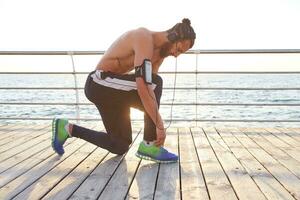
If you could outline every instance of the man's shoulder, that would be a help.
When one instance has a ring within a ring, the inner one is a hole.
[[[126,45],[131,47],[132,49],[141,48],[147,48],[152,49],[153,47],[153,37],[151,33],[152,32],[145,28],[138,28],[127,32],[127,33],[123,41],[126,41]]]
[[[135,28],[136,32],[138,32],[147,34],[151,34],[151,31],[148,29],[144,27],[140,27],[136,29]]]
[[[131,31],[131,33],[134,37],[135,38],[146,38],[144,39],[148,38],[151,38],[152,36],[152,32],[146,28],[142,27],[135,29]]]

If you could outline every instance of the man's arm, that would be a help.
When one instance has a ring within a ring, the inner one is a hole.
[[[164,60],[164,58],[161,58],[161,59],[154,63],[154,65],[152,62],[153,66],[152,72],[155,74],[157,74],[160,66],[163,62]]]
[[[146,84],[142,77],[137,77],[136,80],[137,86],[137,90],[142,102],[145,109],[148,114],[156,126],[157,138],[156,145],[159,146],[163,145],[164,143],[165,136],[164,127],[163,121],[160,114],[158,110],[158,107],[155,95],[150,85]],[[153,55],[153,46],[151,34],[142,30],[138,32],[134,42],[133,49],[135,53],[134,66],[140,66],[144,61],[144,59],[151,59]]]

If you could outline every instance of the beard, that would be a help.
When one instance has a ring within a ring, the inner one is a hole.
[[[164,58],[170,55],[170,50],[172,46],[172,43],[168,42],[169,43],[165,43],[161,48],[160,51],[160,55],[163,59]]]

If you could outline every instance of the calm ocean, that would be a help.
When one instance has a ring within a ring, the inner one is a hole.
[[[196,95],[196,90],[176,90],[174,103],[186,103],[191,105],[175,105],[173,108],[173,119],[185,119],[189,120],[198,119],[224,119],[228,120],[235,119],[252,120],[256,119],[263,120],[300,120],[300,107],[295,106],[198,106],[196,111],[195,103],[228,103],[291,104],[300,104],[300,90],[285,90],[281,91],[275,90],[265,90],[261,91],[255,90],[242,91],[236,90],[198,90]],[[270,88],[300,87],[300,74],[227,74],[223,75],[215,74],[198,74],[196,84],[196,75],[181,74],[177,76],[177,80],[176,87],[197,87],[216,87],[257,87]],[[0,90],[0,102],[11,102],[34,103],[42,102],[61,103],[76,103],[75,90]],[[62,106],[52,105],[48,106],[42,105],[0,105],[0,117],[20,117],[24,118],[33,117],[61,117],[72,118],[76,117],[76,111],[75,106]],[[71,75],[0,75],[0,83],[1,87],[74,87],[74,77]],[[94,105],[88,105],[86,106],[80,106],[80,117],[93,118],[100,118],[97,110]],[[299,127],[299,123],[263,123],[251,122],[244,125],[263,126],[278,126]],[[164,87],[173,87],[174,81],[174,74],[163,74],[164,83]],[[164,90],[161,103],[172,103],[173,90]],[[162,105],[160,109],[162,116],[166,119],[170,117],[170,106]],[[83,87],[87,75],[78,75],[78,86]],[[84,103],[89,102],[84,95],[83,90],[79,90],[79,102]],[[137,119],[141,119],[143,115],[140,111],[132,110],[132,118]],[[231,122],[221,124],[232,125],[241,125],[241,123]],[[198,124],[218,125],[222,123],[206,123],[198,122]],[[185,122],[186,125],[195,125],[195,122]],[[6,123],[8,120],[1,120],[1,123]]]

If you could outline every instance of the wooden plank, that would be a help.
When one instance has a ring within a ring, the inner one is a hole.
[[[51,125],[53,124],[49,123],[45,123],[47,124],[24,124],[20,130],[24,130],[30,132],[38,132],[43,129],[45,128],[49,128],[47,129],[51,130]]]
[[[283,132],[280,131],[274,128],[265,128],[265,130],[269,132],[276,137],[277,137],[281,140],[293,147],[300,147],[300,142],[288,135]]]
[[[101,163],[89,176],[72,195],[69,199],[97,199],[101,192],[102,191],[103,191],[111,177],[117,169],[119,166],[121,162],[126,155],[120,156],[114,155],[116,154],[109,153]],[[137,134],[134,134],[132,138],[136,138]],[[135,139],[132,143],[139,142]],[[133,150],[130,148],[128,152]]]
[[[223,199],[226,200],[232,200],[237,199],[236,195],[229,181],[226,176],[226,175],[216,157],[207,139],[207,138],[202,129],[197,127],[198,128],[192,128],[192,133],[196,147],[198,156],[199,157],[203,172],[207,186],[210,197],[210,199],[215,200]]]
[[[156,183],[156,179],[158,174],[159,166],[159,164],[152,161],[150,161],[142,159],[135,177],[132,183],[129,191],[127,195],[126,199],[142,199],[146,200],[146,199],[150,200],[151,199],[152,200],[154,196],[154,192]]]
[[[8,136],[10,132],[18,130],[23,127],[24,126],[22,126],[19,124],[13,124],[0,128],[0,139],[2,139]]]
[[[48,134],[50,137],[49,130],[44,129],[42,130],[41,130],[37,133],[32,134],[32,133],[22,137],[16,137],[8,138],[8,139],[12,140],[5,143],[7,144],[0,146],[0,154],[13,148],[17,148],[21,145],[25,144],[27,142],[34,140],[35,138],[39,138],[39,137],[48,133]]]
[[[28,134],[28,133],[37,132],[40,130],[50,126],[49,124],[39,125],[30,124],[26,125],[20,124],[13,124],[15,125],[7,128],[4,128],[0,129],[0,138],[1,140],[14,136],[15,134],[18,136],[22,136]]]
[[[243,134],[228,128],[219,128],[217,129],[225,143],[230,149],[250,176],[255,182],[267,198],[267,199],[278,200],[284,199],[287,200],[292,200],[294,199],[290,194],[272,175],[269,171],[265,169],[263,165],[260,164],[240,142],[233,135]]]
[[[56,181],[60,181],[59,176],[63,176],[66,173],[68,173],[68,170],[72,170],[71,165],[76,165],[76,162],[81,162],[81,160],[85,158],[85,155],[89,155],[90,151],[96,150],[96,146],[91,144],[84,146],[86,142],[77,138],[69,138],[64,146],[66,153],[61,157],[56,154],[50,157],[48,155],[48,159],[37,165],[37,169],[38,173],[34,173],[33,176],[38,177],[40,173],[43,177],[34,183],[34,179],[29,180],[28,186],[21,190],[17,193],[15,193],[19,195],[15,198],[22,198],[22,195],[28,196],[32,195],[31,190],[38,191],[38,195],[44,196],[43,192],[51,188],[51,184],[56,185]],[[53,164],[59,166],[56,168],[51,168],[51,163],[53,159],[53,156],[63,158],[61,161]],[[44,171],[39,169],[40,165],[41,164],[45,165],[44,170],[49,169],[47,174],[43,176]],[[69,145],[70,143],[74,143],[74,147]],[[48,144],[50,144],[52,140],[48,140]],[[50,164],[44,162],[49,160]],[[33,192],[35,199],[37,195]],[[42,155],[38,158],[41,159]],[[53,153],[52,147],[50,147]],[[44,153],[43,156],[47,156]],[[64,166],[66,170],[63,170]],[[46,187],[42,185],[47,185]],[[20,191],[23,191],[19,194]],[[72,153],[75,151],[73,155]],[[30,197],[30,199],[32,198],[34,197]],[[42,187],[39,189],[37,188]]]
[[[127,195],[125,199],[153,199],[155,187],[159,164],[152,161],[145,160],[143,159],[139,159],[136,157],[137,160],[141,160],[135,176],[132,182]],[[142,136],[139,140],[139,142],[142,141]],[[135,153],[138,150],[136,149]]]
[[[139,134],[139,135],[128,152],[125,157],[121,162],[119,166],[108,183],[105,187],[98,199],[104,200],[117,199],[123,199],[126,197],[128,190],[129,190],[134,177],[141,161],[141,159],[137,158],[135,154],[138,148],[140,141],[142,141],[143,135],[144,134]],[[114,191],[118,191],[117,193]]]
[[[181,183],[182,199],[199,199],[200,196],[204,200],[209,198],[207,189],[202,172],[201,166],[199,165],[199,161],[196,152],[192,136],[188,128],[180,128],[179,131],[180,163],[181,179]]]
[[[50,130],[48,128],[47,132],[42,132],[46,130],[44,128],[40,130],[41,134],[33,133],[36,134],[37,134],[37,136],[29,139],[31,139],[31,140],[27,142],[34,142],[33,140],[36,138],[40,140],[39,136],[42,136],[43,134],[48,135],[45,140],[43,140],[39,143],[31,148],[26,149],[18,154],[15,155],[7,159],[2,162],[1,161],[0,172],[1,173],[5,171],[30,157],[34,155],[39,153],[39,152],[44,150],[49,147],[50,141],[50,134],[48,134]],[[18,144],[21,145],[23,144]],[[0,183],[2,182],[1,180]]]
[[[296,143],[295,142],[299,143],[298,142],[289,136],[275,129],[268,128],[270,129],[267,129],[274,132],[274,134],[271,133],[273,132],[268,132],[267,134],[265,133],[266,131],[262,129],[256,129],[261,135],[262,131],[264,133],[263,136],[270,142],[275,146],[279,148],[293,158],[299,162],[300,162],[300,146],[298,147]],[[289,145],[287,146],[283,145],[280,143],[275,141],[277,140],[273,138],[275,133],[276,135],[280,135],[281,138],[286,138],[285,141],[288,141],[285,143]],[[273,134],[271,135],[269,134]],[[298,144],[300,145],[300,143]]]
[[[48,130],[50,126],[49,125],[45,126],[39,126],[39,129],[37,129],[37,127],[33,125],[30,126],[30,125],[25,128],[23,126],[19,126],[17,125],[15,129],[4,133],[0,133],[1,134],[0,145],[1,146],[4,144],[6,144],[11,141],[15,141],[15,139],[27,137],[25,136],[33,136],[39,133],[41,129],[42,130]]]
[[[222,167],[230,181],[239,199],[248,200],[256,199],[257,200],[265,200],[266,198],[244,168],[236,158],[226,144],[219,135],[214,128],[206,128],[204,130],[211,145]]]
[[[36,132],[32,133],[30,131],[23,129],[23,127],[19,126],[21,127],[17,128],[14,130],[9,131],[5,133],[1,133],[2,139],[1,137],[0,144],[0,148],[7,145],[7,144],[11,142],[15,142],[18,139],[22,139],[27,136],[29,135],[33,136],[37,133]],[[32,129],[35,126],[31,126]],[[30,133],[32,134],[29,134]]]
[[[68,145],[65,149],[65,152],[63,156],[59,156],[56,154],[50,157],[37,165],[31,169],[27,172],[12,181],[0,189],[0,199],[10,199],[17,195],[47,173],[49,171],[55,167],[71,155],[87,142],[83,141],[85,140],[76,140],[72,145]],[[69,139],[73,141],[74,138]]]
[[[288,130],[293,132],[297,134],[297,136],[300,132],[300,127],[285,127],[283,128],[278,128],[281,129]]]
[[[51,170],[37,181],[33,183],[23,191],[17,195],[14,199],[16,200],[31,199],[40,199],[58,183],[72,171],[74,170],[74,168],[90,155],[96,148],[96,146],[90,143],[85,143],[81,148],[54,168]]]
[[[34,154],[34,155],[29,157],[25,160],[12,167],[5,171],[0,174],[0,188],[7,184],[18,177],[25,173],[35,166],[47,159],[51,156],[56,155],[51,146],[48,144],[46,148],[47,149],[42,150],[38,153]],[[68,139],[64,145],[65,150],[69,151],[68,150],[67,146],[77,140],[75,139]]]
[[[180,189],[180,175],[179,162],[175,162],[177,163],[161,164],[160,165],[159,172],[158,176],[156,189],[154,199],[179,199],[181,198]],[[165,142],[165,148],[169,151],[178,154],[178,132],[176,128],[169,128],[167,131],[167,136]]]
[[[0,154],[0,163],[6,160],[7,159],[11,158],[11,157],[19,154],[28,149],[33,148],[33,147],[41,142],[46,141],[44,140],[49,140],[49,135],[45,134],[42,135],[29,141],[24,142],[24,144],[18,146],[18,147],[10,149]]]
[[[275,146],[279,147],[280,148],[285,148],[292,147],[292,146],[279,138],[273,134],[272,134],[268,131],[263,128],[254,128],[253,130],[255,135],[258,135],[266,139],[267,140]],[[247,130],[245,129],[244,129],[242,130]]]
[[[299,130],[295,128],[275,128],[278,130],[288,135],[299,142],[300,142],[300,130]]]
[[[1,161],[0,172],[1,173],[12,167],[17,164],[38,153],[44,150],[49,147],[50,136],[47,139],[35,145],[31,148],[29,148],[16,155],[9,158],[2,162]]]
[[[136,176],[136,178],[133,183],[128,194],[127,199],[153,199],[154,190],[155,186],[155,182],[159,165],[150,161],[141,160],[142,162]],[[179,197],[178,188],[178,184],[177,180],[173,180],[174,178],[171,173],[177,173],[177,166],[178,162],[173,164],[162,164],[159,166],[165,170],[169,167],[172,172],[167,172],[170,173],[166,175],[166,181],[161,174],[159,180],[158,178],[159,189],[157,189],[155,199],[159,198],[166,199],[169,194],[171,194],[170,199]],[[177,152],[178,150],[175,144],[171,145],[177,140],[177,130],[173,128],[170,131],[170,133],[167,133],[166,148],[170,146],[170,151]],[[189,187],[196,190],[195,194],[201,193],[201,185],[196,186]],[[166,186],[165,190],[168,190],[165,196],[161,190],[162,190],[165,184]],[[199,164],[197,158],[196,159],[197,162],[199,171],[200,171]],[[195,151],[192,143],[191,150]],[[201,181],[198,179],[196,182],[200,183]],[[171,188],[168,182],[172,183]],[[184,166],[188,166],[187,162],[184,162],[187,164]],[[197,169],[193,171],[197,173]],[[162,172],[160,169],[160,173],[166,173]],[[195,164],[193,168],[195,169]],[[184,191],[187,192],[187,189]],[[187,175],[184,176],[187,177]],[[184,187],[187,188],[187,186]]]
[[[300,162],[300,152],[299,154],[300,150],[293,148],[285,148],[284,151],[293,158],[299,162]]]
[[[262,149],[253,141],[246,135],[244,134],[239,134],[235,135],[234,133],[234,135],[248,150],[272,175],[291,193],[294,198],[300,198],[300,180],[293,174],[279,163],[271,156]],[[241,133],[243,132],[238,132]]]
[[[81,163],[66,177],[60,182],[48,193],[42,198],[45,199],[54,199],[52,200],[61,199],[67,199],[80,185],[86,178],[103,159],[108,155],[108,151],[100,148],[99,147]]]
[[[300,127],[296,128],[295,127],[293,128],[287,128],[290,130],[297,132],[299,136],[300,131]]]
[[[103,189],[113,173],[115,171],[123,157],[124,156],[118,156],[114,154],[110,153],[105,157],[105,158],[87,178],[80,186],[72,195],[69,199],[97,199],[100,193]]]
[[[294,159],[289,155],[285,152],[279,148],[274,148],[274,144],[271,143],[259,134],[259,131],[260,130],[254,129],[255,130],[242,129],[243,133],[244,133],[250,138],[259,146],[263,149],[271,156],[280,163],[284,166],[296,176],[299,178],[300,178],[300,162]],[[253,134],[253,132],[258,133],[258,134]]]
[[[4,124],[6,125],[2,125],[0,128],[0,133],[1,135],[0,136],[2,136],[2,134],[5,134],[7,132],[12,131],[21,126],[20,124]],[[1,137],[0,138],[1,140]]]

